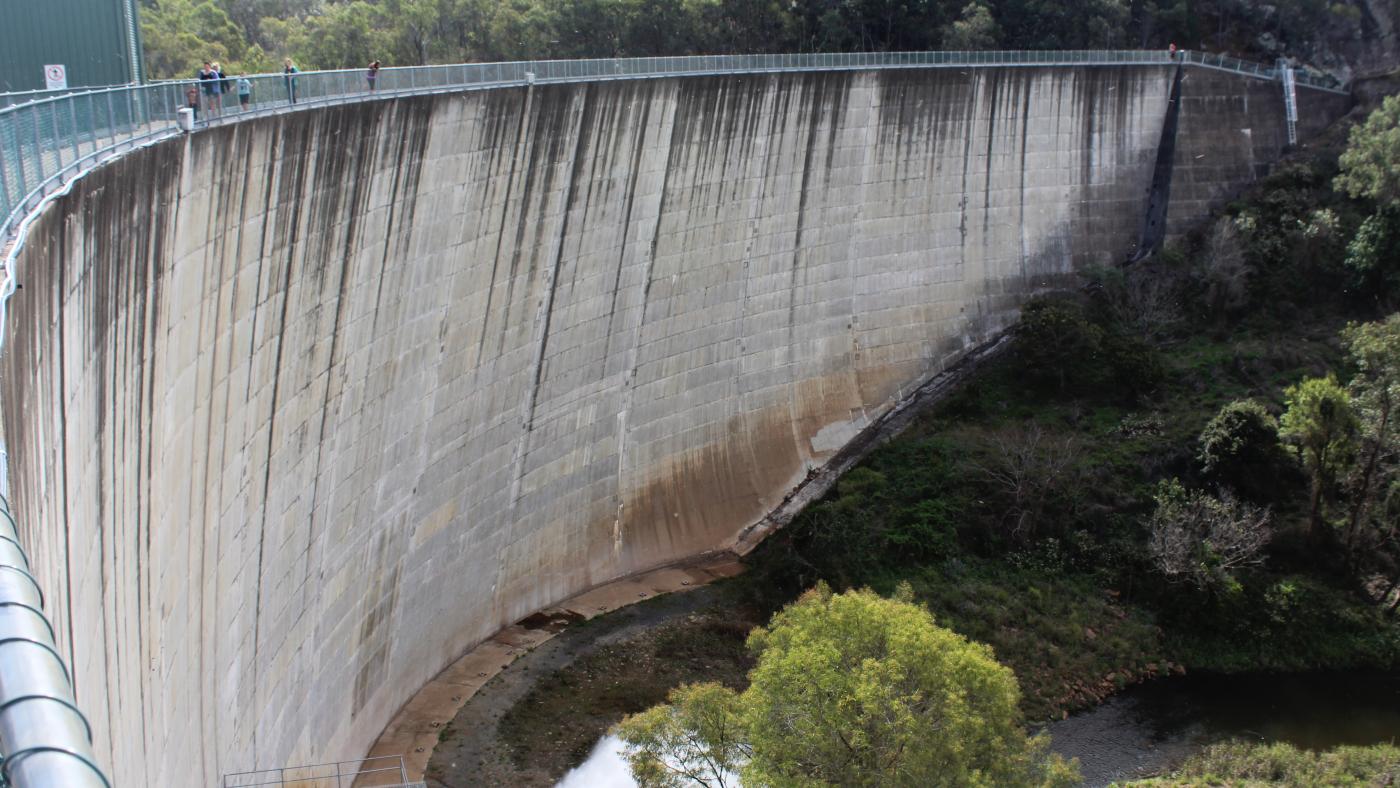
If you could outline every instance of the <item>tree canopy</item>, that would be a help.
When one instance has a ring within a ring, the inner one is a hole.
[[[1337,187],[1354,197],[1371,199],[1383,204],[1393,204],[1400,200],[1400,140],[1400,96],[1387,96],[1379,108],[1370,114],[1364,122],[1352,128],[1348,146],[1339,159],[1341,171],[1336,180]]]
[[[291,56],[304,69],[358,68],[375,59],[394,66],[498,60],[783,52],[894,51],[941,49],[1029,49],[1164,46],[1171,40],[1195,48],[1208,48],[1204,32],[1214,20],[1214,34],[1223,43],[1239,39],[1235,29],[1253,30],[1261,21],[1239,11],[1231,0],[1132,2],[1125,0],[917,0],[896,3],[879,0],[498,0],[143,0],[142,25],[149,73],[157,77],[182,77],[205,59],[220,59],[250,71],[274,70],[284,56]],[[1317,11],[1310,4],[1282,4],[1269,20],[1271,34],[1306,36],[1315,26]]]
[[[1072,785],[1077,769],[1045,751],[1045,737],[1028,738],[1021,726],[1016,679],[1009,670],[996,662],[989,648],[937,626],[928,610],[913,603],[907,587],[893,600],[865,590],[836,594],[821,584],[750,634],[749,645],[758,661],[742,694],[717,685],[696,685],[673,692],[671,703],[625,719],[618,729],[635,777],[642,786],[733,785],[732,775],[741,774],[744,786],[840,785],[845,786],[912,785],[939,786]]]
[[[1306,379],[1284,390],[1288,406],[1280,421],[1280,436],[1296,446],[1301,459],[1312,480],[1312,494],[1310,512],[1310,528],[1315,531],[1322,520],[1324,498],[1333,491],[1338,476],[1349,467],[1354,449],[1359,423],[1348,392],[1332,374],[1323,377]]]

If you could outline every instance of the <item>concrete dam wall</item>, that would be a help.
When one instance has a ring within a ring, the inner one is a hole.
[[[461,653],[505,625],[598,583],[725,546],[898,398],[1010,324],[1029,294],[1074,282],[1077,268],[1125,260],[1138,242],[1176,68],[965,68],[755,75],[549,85],[405,98],[295,112],[189,134],[132,152],[77,181],[34,225],[22,253],[0,373],[16,510],[100,757],[118,785],[208,786],[230,771],[359,757],[414,690]],[[1182,80],[1170,219],[1179,225],[1260,174],[1287,139],[1279,84],[1195,67]],[[1333,117],[1346,98],[1304,91],[1305,119]]]

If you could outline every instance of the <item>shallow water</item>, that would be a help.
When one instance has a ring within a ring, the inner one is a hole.
[[[1198,746],[1226,738],[1289,743],[1318,751],[1344,744],[1371,744],[1400,740],[1400,674],[1340,673],[1324,674],[1177,677],[1156,681],[1131,689],[1090,710],[1048,726],[1054,750],[1068,757],[1078,757],[1088,787],[1155,773],[1178,762]]]
[[[1286,742],[1316,751],[1346,744],[1360,745],[1400,741],[1400,674],[1341,673],[1325,674],[1178,677],[1159,680],[1127,690],[1095,708],[1048,726],[1054,751],[1068,757],[1079,757],[1086,786],[1104,786],[1111,782],[1145,776],[1168,768],[1202,745],[1225,738]],[[560,781],[559,788],[635,788],[621,755],[619,740],[606,736],[595,748],[587,761]]]

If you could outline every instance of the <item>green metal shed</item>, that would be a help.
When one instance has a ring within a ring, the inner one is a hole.
[[[137,0],[0,0],[0,93],[46,89],[45,66],[64,65],[69,89],[139,82],[143,79]]]

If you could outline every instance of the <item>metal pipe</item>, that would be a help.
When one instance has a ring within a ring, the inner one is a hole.
[[[90,725],[76,705],[70,674],[58,651],[52,626],[42,611],[44,599],[40,587],[29,571],[27,558],[19,547],[18,533],[8,500],[0,495],[0,755],[0,781],[16,788],[110,788],[110,783],[95,762]]]

